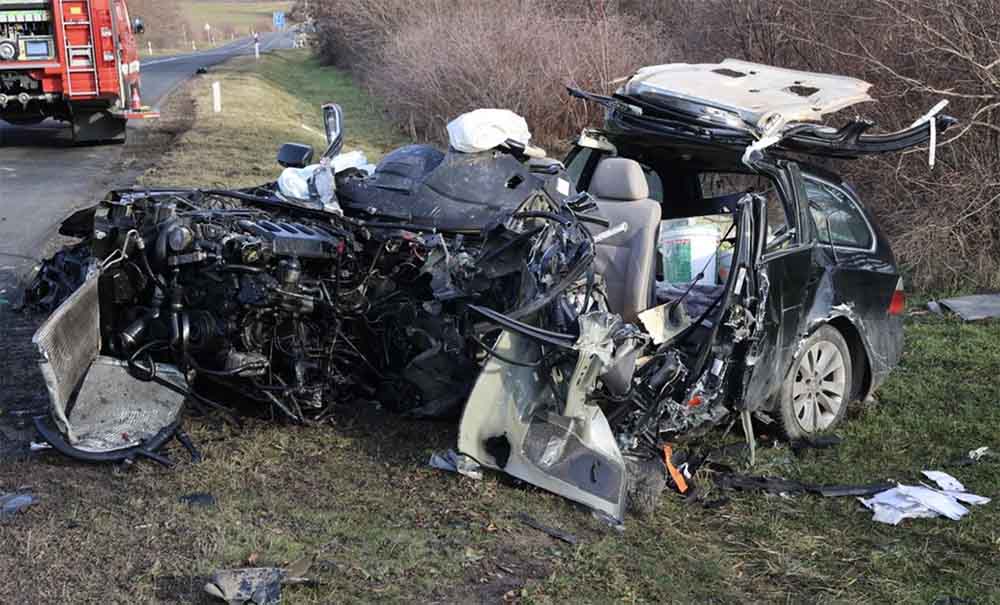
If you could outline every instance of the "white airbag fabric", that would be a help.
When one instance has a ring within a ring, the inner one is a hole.
[[[450,146],[459,152],[472,153],[490,150],[502,144],[510,138],[526,146],[532,137],[524,118],[511,111],[502,109],[479,109],[461,115],[450,122],[447,126]]]

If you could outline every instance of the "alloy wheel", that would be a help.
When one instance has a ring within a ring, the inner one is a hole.
[[[801,428],[810,433],[823,430],[831,426],[839,416],[841,408],[845,405],[847,385],[845,360],[839,349],[832,342],[820,341],[814,343],[803,356],[796,371],[792,392],[793,412]]]

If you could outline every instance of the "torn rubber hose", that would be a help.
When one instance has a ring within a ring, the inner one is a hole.
[[[172,437],[180,425],[180,420],[176,421],[166,426],[153,436],[137,446],[109,452],[89,452],[77,449],[67,442],[61,433],[50,425],[51,419],[47,416],[37,416],[32,419],[36,429],[43,439],[51,445],[57,451],[69,457],[86,462],[94,463],[117,462],[143,457],[149,458],[167,466],[171,466],[172,462],[162,456],[155,454],[155,450],[159,449]]]
[[[492,322],[503,327],[532,339],[563,348],[572,348],[577,338],[572,336],[549,331],[529,325],[506,316],[490,309],[470,304],[469,309],[485,317]]]

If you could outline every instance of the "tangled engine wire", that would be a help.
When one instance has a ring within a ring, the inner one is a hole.
[[[377,400],[401,412],[424,417],[451,414],[462,404],[499,328],[469,308],[476,303],[514,318],[528,318],[557,332],[573,334],[578,313],[601,304],[597,284],[586,277],[594,254],[593,238],[576,213],[587,198],[559,204],[540,191],[515,211],[502,213],[475,232],[441,232],[431,228],[354,219],[276,203],[266,190],[248,192],[150,191],[114,192],[79,223],[83,242],[63,251],[45,265],[29,291],[29,303],[52,309],[84,278],[86,265],[100,266],[102,351],[128,361],[134,376],[153,379],[154,361],[174,364],[189,376],[195,405],[217,406],[207,394],[220,384],[297,421],[322,421],[338,401]]]

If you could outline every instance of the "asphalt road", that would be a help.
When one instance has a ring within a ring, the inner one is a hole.
[[[61,220],[74,210],[92,204],[112,188],[129,185],[137,175],[121,171],[121,155],[129,150],[131,145],[72,146],[68,124],[49,120],[33,127],[16,127],[0,121],[0,302],[15,284],[46,252],[44,246],[56,231]],[[252,39],[241,39],[221,47],[185,55],[152,58],[142,62],[142,90],[144,103],[158,106],[167,94],[202,67],[210,67],[235,56],[254,54]],[[294,33],[261,34],[262,51],[292,47]]]

